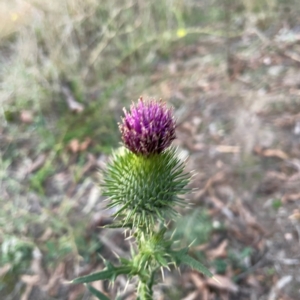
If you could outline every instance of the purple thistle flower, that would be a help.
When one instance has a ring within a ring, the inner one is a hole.
[[[172,109],[167,108],[165,103],[162,100],[158,101],[153,100],[143,101],[142,97],[140,97],[138,103],[135,105],[133,104],[129,113],[124,109],[125,116],[123,119],[123,123],[119,125],[125,147],[136,154],[140,154],[144,156],[148,156],[152,154],[159,154],[168,147],[175,138],[175,126],[176,126],[174,118],[172,114]]]

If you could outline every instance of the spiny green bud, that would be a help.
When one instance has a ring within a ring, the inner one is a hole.
[[[186,186],[190,178],[189,174],[184,172],[184,163],[178,158],[176,150],[172,147],[159,154],[153,154],[150,156],[137,155],[124,148],[115,154],[104,175],[104,195],[108,196],[110,200],[108,207],[116,207],[117,209],[115,216],[121,218],[123,225],[136,228],[140,227],[145,228],[148,232],[152,230],[155,223],[160,219],[163,223],[167,218],[171,218],[176,215],[175,206],[178,204],[183,204],[182,199],[178,196],[187,192]]]

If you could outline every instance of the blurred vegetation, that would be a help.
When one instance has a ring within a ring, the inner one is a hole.
[[[174,235],[174,239],[180,241],[180,248],[188,245],[198,245],[203,244],[208,242],[210,237],[213,230],[213,225],[209,216],[207,212],[202,208],[197,208],[191,212],[187,215],[179,219],[176,223],[175,231]]]
[[[73,139],[83,140],[88,137],[92,139],[91,154],[109,153],[119,143],[117,124],[122,106],[144,94],[153,83],[150,75],[157,70],[159,64],[172,58],[173,48],[195,42],[203,35],[227,36],[226,19],[229,11],[231,20],[230,34],[236,36],[247,22],[257,22],[263,28],[268,27],[270,20],[284,14],[297,12],[288,8],[295,5],[298,1],[266,0],[226,0],[186,1],[180,0],[126,1],[110,0],[53,0],[7,1],[1,0],[0,5],[0,110],[1,134],[6,134],[6,139],[0,145],[0,186],[6,191],[0,194],[0,268],[8,264],[11,270],[1,282],[0,290],[10,293],[14,289],[15,275],[28,272],[33,249],[37,247],[43,252],[46,264],[51,268],[69,254],[89,260],[95,251],[100,251],[102,245],[96,236],[84,239],[86,226],[91,214],[82,214],[74,223],[71,216],[79,214],[75,204],[67,197],[58,201],[50,197],[45,187],[48,178],[68,167],[69,162],[66,153],[66,146]],[[206,243],[213,228],[208,215],[196,209],[192,214],[182,219],[177,228],[194,229],[176,233],[176,237],[186,243],[196,240],[197,244]],[[47,162],[37,171],[22,179],[16,172],[21,161],[36,157],[42,152],[47,152]],[[68,107],[63,87],[68,89],[76,102],[83,106],[83,112],[77,113]],[[30,211],[30,197],[32,193],[38,196],[43,206],[36,212]],[[30,110],[34,118],[30,124],[21,124],[18,117],[23,110]],[[231,258],[238,264],[249,253],[245,250],[238,259]],[[52,231],[46,242],[42,237],[48,227]],[[221,273],[225,263],[216,260],[217,269]],[[81,167],[87,159],[82,155],[76,163]],[[53,212],[54,205],[59,205],[59,209]],[[186,222],[191,225],[179,227]],[[159,97],[159,92],[153,96]]]

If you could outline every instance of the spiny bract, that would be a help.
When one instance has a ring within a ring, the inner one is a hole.
[[[110,202],[107,207],[117,207],[116,216],[123,220],[123,226],[130,224],[134,227],[145,227],[149,229],[159,219],[163,221],[167,218],[175,216],[176,214],[174,206],[183,202],[178,196],[187,192],[186,186],[190,177],[188,173],[184,173],[184,164],[177,156],[176,150],[172,147],[159,154],[154,154],[148,157],[140,155],[136,155],[124,148],[115,154],[105,173],[104,180],[104,194],[110,198]]]

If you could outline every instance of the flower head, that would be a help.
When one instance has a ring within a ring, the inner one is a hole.
[[[130,112],[128,112],[124,109],[125,116],[123,119],[123,123],[119,125],[125,147],[136,154],[140,154],[144,156],[148,156],[152,154],[159,154],[168,147],[175,138],[175,121],[171,109],[167,108],[164,102],[152,100],[144,101],[140,96],[138,103],[136,105],[132,104]]]

